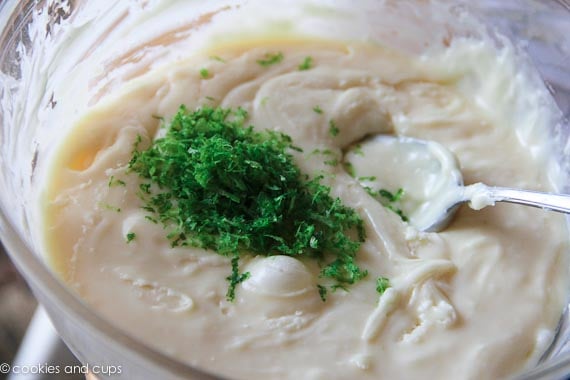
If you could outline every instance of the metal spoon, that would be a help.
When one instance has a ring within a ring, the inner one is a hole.
[[[526,205],[563,213],[570,213],[570,195],[565,195],[491,186],[480,183],[464,186],[457,159],[451,152],[440,144],[434,142],[405,137],[377,135],[353,147],[346,152],[344,160],[352,166],[355,176],[363,186],[374,191],[388,187],[391,192],[401,188],[405,192],[401,206],[403,212],[409,216],[409,222],[420,230],[430,232],[440,231],[448,226],[459,206],[463,203],[469,202],[471,208],[478,210],[493,205],[497,202],[506,202]]]

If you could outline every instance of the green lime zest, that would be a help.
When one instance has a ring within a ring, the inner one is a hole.
[[[330,120],[329,123],[329,134],[334,137],[339,136],[337,135],[341,132],[340,131],[334,120]]]
[[[390,191],[385,189],[381,189],[377,191],[374,190],[369,187],[364,187],[368,194],[375,198],[386,208],[400,216],[401,220],[408,223],[409,219],[408,216],[404,213],[400,206],[400,203],[405,194],[404,189],[400,188],[394,193]],[[360,180],[371,180],[376,177],[361,177]]]
[[[204,68],[201,68],[199,71],[200,77],[204,79],[208,79],[210,77],[210,73],[208,69]]]
[[[210,59],[223,63],[226,63],[226,60],[225,60],[219,56],[215,55],[211,56],[210,55]]]
[[[309,70],[313,65],[313,59],[311,56],[307,56],[307,58],[306,56],[300,65],[299,63],[298,70],[302,71]]]
[[[128,234],[127,232],[125,239],[126,237],[126,242],[129,243],[135,239],[136,238],[136,234],[133,232],[129,232]]]
[[[109,178],[108,187],[122,186],[126,186],[126,184],[123,180],[115,178],[116,177],[112,176]]]
[[[385,277],[380,277],[377,279],[376,286],[376,291],[381,295],[389,288],[391,287],[391,284],[389,279]]]
[[[265,54],[263,59],[260,59],[256,61],[258,64],[264,67],[268,67],[272,65],[274,65],[281,62],[284,58],[284,56],[282,52],[278,52],[276,53],[267,53]]]
[[[145,150],[139,149],[143,138],[138,138],[129,167],[129,172],[138,174],[142,181],[138,194],[151,221],[162,224],[172,246],[190,246],[212,250],[231,259],[232,272],[228,277],[229,287],[226,298],[233,302],[237,285],[247,279],[248,273],[240,273],[239,261],[245,255],[286,255],[308,260],[316,260],[322,267],[320,277],[332,280],[335,286],[347,286],[365,277],[368,273],[356,264],[356,254],[365,238],[363,222],[358,213],[330,195],[331,189],[320,182],[324,176],[310,177],[299,170],[292,154],[296,149],[288,135],[272,131],[257,131],[251,126],[246,126],[247,112],[242,109],[236,110],[206,107],[191,111],[182,106],[169,124],[165,136],[157,139]]]

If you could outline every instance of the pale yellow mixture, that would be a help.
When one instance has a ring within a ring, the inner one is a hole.
[[[487,67],[496,51],[478,42],[452,46],[441,56],[431,59],[408,56],[371,44],[272,40],[222,46],[175,64],[157,69],[133,81],[98,103],[79,121],[61,147],[54,164],[45,203],[45,233],[53,267],[93,309],[148,344],[183,361],[232,378],[249,379],[485,379],[507,376],[534,364],[551,341],[565,301],[568,237],[563,217],[515,205],[498,205],[477,212],[463,206],[452,224],[442,233],[421,233],[374,200],[342,166],[328,166],[314,149],[330,149],[340,158],[345,147],[369,134],[381,133],[411,136],[439,142],[456,154],[466,183],[484,183],[545,190],[553,189],[544,172],[544,157],[531,152],[530,146],[500,113],[486,107],[493,96],[467,73],[441,67],[457,65],[466,57],[479,60]],[[318,265],[288,257],[244,257],[241,268],[252,276],[237,288],[235,303],[225,300],[230,261],[212,252],[186,248],[171,248],[162,227],[146,220],[137,195],[139,177],[126,171],[137,135],[147,142],[164,132],[156,115],[168,121],[184,103],[190,110],[203,105],[246,108],[250,123],[259,129],[272,129],[286,133],[305,151],[294,155],[299,168],[311,175],[322,170],[336,174],[327,180],[333,194],[364,218],[368,238],[357,255],[359,264],[371,274],[346,292],[338,290],[322,303],[317,290]],[[282,52],[284,61],[264,68],[256,62],[268,53]],[[377,276],[389,277],[392,287],[379,297],[374,287]],[[314,66],[301,72],[297,67],[309,55]],[[333,119],[341,132],[335,137],[328,132]],[[127,186],[108,186],[111,177],[125,181]],[[137,237],[128,244],[124,237],[132,231]],[[500,67],[488,80],[501,78]],[[199,69],[207,68],[209,76],[202,79]]]

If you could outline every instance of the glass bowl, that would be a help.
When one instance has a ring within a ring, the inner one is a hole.
[[[104,59],[96,54],[100,44],[112,43],[110,54],[122,50],[129,41],[115,40],[91,41],[74,38],[82,31],[65,30],[69,18],[84,17],[84,23],[106,22],[110,34],[119,23],[120,14],[108,13],[114,10],[113,1],[49,0],[6,0],[0,3],[0,121],[0,230],[2,242],[15,264],[26,279],[39,301],[46,309],[62,338],[81,362],[88,365],[100,377],[213,379],[218,378],[153,350],[101,318],[91,310],[52,273],[42,255],[37,227],[40,216],[34,211],[35,196],[40,190],[42,160],[57,139],[58,131],[43,127],[46,121],[58,117],[53,107],[56,101],[52,91],[53,83],[64,84],[71,93],[86,83],[75,83],[69,73],[78,72],[86,57]],[[563,130],[556,145],[563,163],[570,161],[564,150],[569,131],[566,120],[570,110],[570,72],[567,68],[570,55],[570,2],[566,0],[485,0],[474,2],[456,2],[458,7],[467,7],[482,19],[491,31],[498,30],[530,57],[563,114],[557,127]],[[558,379],[570,376],[570,323],[567,309],[562,316],[557,337],[536,368],[519,375],[520,379]],[[226,9],[248,1],[208,1],[195,3],[196,31],[209,22],[212,10]],[[116,86],[136,74],[113,69],[98,76],[100,86]],[[303,24],[331,34],[352,33],[352,29],[330,30],[317,18]],[[66,108],[78,113],[94,100],[78,97],[76,108]],[[354,8],[354,2],[312,1],[330,7],[343,5]],[[86,9],[98,3],[101,18],[85,16]],[[57,46],[46,46],[51,37],[67,33],[68,38],[61,40]],[[271,2],[271,8],[280,10],[292,5],[285,1]],[[153,1],[132,1],[135,7],[153,6]],[[120,373],[106,373],[104,368],[120,368]],[[158,57],[155,64],[173,57]],[[374,9],[356,10],[373,13]],[[200,46],[200,39],[195,39],[196,46]],[[244,29],[250,25],[244,19]],[[268,18],[267,23],[277,22]],[[22,59],[31,55],[36,58]]]

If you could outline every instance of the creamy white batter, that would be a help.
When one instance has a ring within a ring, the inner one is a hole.
[[[525,77],[515,79],[509,55],[478,39],[456,41],[439,53],[424,55],[405,54],[374,44],[295,39],[274,39],[219,45],[189,58],[149,71],[103,97],[76,123],[54,160],[45,201],[45,235],[53,268],[95,310],[156,348],[186,362],[233,378],[328,379],[498,378],[534,365],[551,340],[565,301],[567,287],[566,254],[568,240],[562,217],[514,205],[500,205],[479,211],[463,207],[450,227],[441,233],[421,233],[375,201],[341,165],[332,166],[314,149],[329,150],[341,159],[342,151],[368,134],[383,133],[416,137],[441,143],[457,156],[466,183],[482,182],[496,185],[547,190],[555,186],[544,173],[546,138],[536,139],[528,123],[515,128],[509,108],[517,104],[519,95],[511,92],[509,101],[501,91],[509,80],[522,87]],[[339,290],[322,303],[316,287],[319,269],[315,263],[282,256],[243,258],[243,267],[252,277],[239,286],[235,303],[225,300],[230,262],[222,256],[197,249],[171,248],[162,227],[149,222],[136,194],[139,179],[125,170],[138,134],[148,141],[161,133],[156,115],[169,121],[182,103],[191,109],[204,105],[246,108],[252,126],[286,132],[304,152],[294,154],[298,166],[308,174],[326,171],[333,195],[358,211],[365,221],[368,238],[358,254],[358,263],[371,274],[345,292]],[[256,62],[268,52],[282,52],[284,61],[265,68]],[[379,297],[374,287],[377,276],[389,277],[392,287]],[[309,55],[314,61],[312,69],[300,71],[298,65]],[[544,110],[528,109],[527,117],[535,122]],[[333,137],[328,130],[332,119],[341,132]],[[124,181],[127,186],[109,186],[110,177]],[[124,237],[133,231],[137,237],[128,244]],[[208,69],[207,79],[200,75],[201,68]],[[487,70],[481,78],[477,72],[483,67]]]
[[[223,62],[204,56],[164,69],[129,85],[123,92],[98,106],[79,123],[66,144],[52,178],[47,217],[55,266],[78,292],[98,310],[156,346],[184,360],[236,376],[235,361],[240,362],[240,376],[298,377],[302,372],[331,377],[411,377],[428,374],[435,377],[474,376],[500,376],[520,368],[527,359],[544,348],[544,340],[555,326],[563,298],[562,276],[554,276],[565,244],[564,228],[559,218],[539,211],[510,207],[499,207],[477,213],[464,209],[449,230],[439,234],[418,234],[371,198],[341,167],[324,165],[326,157],[313,153],[315,148],[329,149],[339,156],[342,148],[370,133],[403,133],[425,138],[442,122],[398,124],[395,120],[437,114],[440,119],[455,119],[449,133],[432,136],[452,148],[465,143],[473,157],[478,153],[490,164],[484,176],[469,175],[469,169],[484,166],[480,159],[462,159],[466,151],[454,148],[469,181],[513,183],[540,177],[540,169],[508,130],[492,136],[493,126],[480,110],[451,87],[424,81],[414,61],[379,48],[275,42],[257,47],[227,47],[211,55],[222,55]],[[244,268],[253,274],[238,290],[238,301],[230,304],[224,299],[229,262],[218,255],[194,249],[171,249],[162,228],[147,221],[136,194],[138,179],[124,172],[137,134],[153,138],[160,122],[152,116],[171,117],[181,103],[195,108],[201,104],[246,107],[256,128],[272,128],[290,134],[305,153],[298,154],[298,164],[307,173],[325,171],[337,174],[329,184],[344,203],[358,210],[366,220],[369,237],[357,259],[372,275],[346,292],[337,292],[325,303],[320,301],[316,286],[319,268],[312,263],[284,257],[251,259]],[[509,146],[506,154],[519,156],[511,165],[489,157],[488,146]],[[284,53],[284,61],[266,69],[255,62],[274,49]],[[373,284],[378,275],[390,277],[393,287],[378,300]],[[316,66],[309,71],[297,71],[297,65],[309,54]],[[393,84],[386,73],[397,68],[404,85]],[[328,133],[331,118],[339,126],[340,134],[334,138]],[[110,176],[124,180],[128,186],[109,186]],[[212,77],[202,80],[197,69],[207,67]],[[127,245],[124,237],[131,231],[138,237]],[[312,111],[315,105],[322,107],[322,115]],[[448,111],[450,101],[459,105]],[[552,295],[548,288],[562,293]]]

